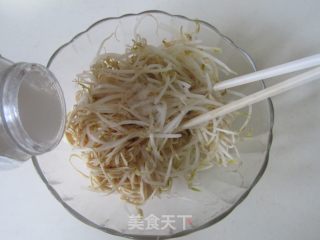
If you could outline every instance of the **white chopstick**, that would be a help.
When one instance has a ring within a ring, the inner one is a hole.
[[[260,80],[266,79],[277,76],[313,67],[320,65],[320,54],[316,54],[311,56],[303,58],[283,64],[255,72],[237,77],[227,80],[218,83],[214,85],[214,90],[222,90],[230,88],[248,83]]]
[[[190,120],[182,125],[181,129],[191,128],[208,121],[221,116],[240,109],[244,107],[258,102],[286,91],[304,84],[315,80],[320,79],[320,67],[318,67],[313,69],[296,76],[288,79],[282,82],[265,89],[259,91],[247,96],[235,101],[229,103],[223,106],[208,112],[200,115]]]

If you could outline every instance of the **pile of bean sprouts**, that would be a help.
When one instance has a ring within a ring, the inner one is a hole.
[[[242,127],[233,131],[231,127],[238,115],[234,113],[211,120],[192,129],[184,129],[180,127],[183,123],[198,115],[222,106],[227,103],[224,99],[225,94],[237,94],[236,92],[228,91],[217,92],[213,91],[213,85],[219,81],[219,75],[224,74],[231,76],[237,74],[218,58],[222,50],[210,46],[206,46],[191,34],[181,33],[181,37],[173,40],[164,40],[160,46],[149,45],[147,40],[137,35],[133,42],[123,54],[113,53],[99,53],[90,69],[78,75],[76,81],[81,88],[76,94],[76,103],[69,114],[65,134],[67,140],[74,147],[81,150],[81,154],[77,156],[84,160],[90,172],[88,176],[92,189],[109,193],[116,192],[120,193],[121,198],[132,204],[141,205],[152,196],[170,189],[173,179],[177,177],[185,179],[188,186],[194,190],[198,190],[193,184],[193,180],[197,172],[213,167],[226,166],[234,163],[240,158],[236,145],[239,138],[239,134],[246,126],[250,118],[251,108]]]

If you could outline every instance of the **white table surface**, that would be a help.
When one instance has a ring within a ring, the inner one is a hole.
[[[89,1],[37,0],[0,0],[0,54],[14,61],[38,62],[45,64],[55,49],[98,19],[151,9],[158,9],[205,20],[211,23],[251,54],[259,69],[320,52],[320,1],[314,0],[293,1],[289,0],[266,0],[262,1],[252,0],[245,1],[175,0]],[[274,141],[271,150],[270,161],[265,174],[243,203],[234,210],[230,215],[213,226],[180,239],[257,239],[261,240],[282,239],[319,239],[320,229],[320,163],[319,159],[320,137],[320,80],[273,98],[275,109]],[[8,172],[0,172],[0,239],[78,239],[121,239],[94,229],[82,223],[70,215],[55,199],[49,192],[38,176],[31,162],[27,162],[21,168]]]

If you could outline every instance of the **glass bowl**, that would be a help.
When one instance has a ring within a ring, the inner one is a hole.
[[[205,228],[219,221],[229,214],[236,206],[240,204],[261,177],[267,166],[269,152],[272,140],[273,112],[272,102],[268,99],[253,106],[253,115],[248,127],[251,132],[251,137],[238,144],[241,159],[241,163],[236,167],[216,167],[200,173],[196,180],[200,186],[200,191],[193,191],[178,180],[173,182],[171,191],[162,193],[160,198],[156,197],[148,200],[142,207],[144,219],[137,218],[137,208],[119,199],[119,194],[110,194],[94,192],[88,189],[90,183],[73,168],[68,160],[73,151],[66,141],[62,141],[55,150],[44,155],[32,158],[36,169],[52,194],[70,213],[81,221],[91,226],[108,233],[125,237],[141,239],[162,239],[180,236]],[[163,39],[170,39],[182,25],[184,32],[193,31],[195,27],[195,21],[183,16],[173,15],[159,11],[148,11],[137,14],[128,14],[120,17],[103,19],[95,23],[55,51],[47,65],[59,80],[65,95],[67,111],[71,110],[75,102],[75,93],[77,87],[74,81],[76,74],[88,69],[104,39],[116,31],[116,37],[107,41],[103,47],[108,51],[122,53],[125,49],[126,45],[131,44],[134,36],[134,30],[147,39],[149,44],[160,45]],[[228,38],[223,35],[213,26],[203,21],[196,20],[200,25],[198,36],[207,45],[221,48],[223,53],[220,59],[239,74],[243,74],[255,71],[254,63],[247,53],[237,46]],[[249,94],[265,87],[262,81],[236,89],[245,94]],[[76,166],[80,168],[85,166]]]

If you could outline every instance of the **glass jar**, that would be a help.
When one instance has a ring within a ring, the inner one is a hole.
[[[58,145],[63,135],[65,125],[66,113],[65,103],[62,90],[55,76],[46,68],[40,64],[28,63],[14,63],[0,56],[0,169],[6,169],[14,167],[36,155],[42,154],[51,150]]]

